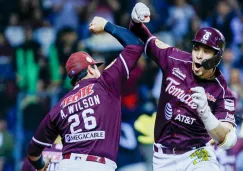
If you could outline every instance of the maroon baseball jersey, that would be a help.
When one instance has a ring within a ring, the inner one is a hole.
[[[61,144],[55,144],[50,148],[45,148],[43,152],[42,153],[43,157],[46,157],[51,159],[48,167],[47,171],[56,171],[60,160],[62,159],[62,149],[63,145]],[[27,158],[24,161],[22,168],[22,171],[36,171],[36,170],[29,162]]]
[[[43,120],[31,142],[28,150],[29,154],[35,155],[39,154],[44,147],[52,146],[51,145],[59,133],[62,138],[63,150],[63,154],[71,153],[75,153],[95,155],[108,158],[114,161],[116,160],[120,136],[121,114],[121,94],[123,86],[129,77],[130,72],[137,62],[143,51],[143,47],[141,46],[129,45],[123,50],[117,59],[104,70],[100,78],[88,79],[83,80],[77,85],[55,105]]]
[[[217,69],[216,72],[216,78],[212,80],[201,80],[194,75],[192,69],[192,58],[191,54],[172,47],[165,49],[160,48],[160,41],[154,37],[152,37],[146,42],[145,49],[146,53],[159,65],[163,72],[163,80],[161,90],[160,100],[159,100],[157,116],[155,126],[155,142],[168,147],[187,148],[205,144],[209,141],[210,138],[196,110],[197,106],[192,101],[190,88],[199,86],[204,88],[208,99],[208,103],[212,112],[219,120],[228,122],[235,124],[234,116],[235,110],[235,99],[232,93],[227,86],[227,84],[221,72]]]

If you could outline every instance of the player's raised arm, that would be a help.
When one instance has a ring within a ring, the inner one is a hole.
[[[31,141],[27,150],[28,154],[28,159],[31,165],[38,171],[45,171],[47,168],[49,164],[50,160],[49,158],[43,157],[42,152],[43,151],[45,147],[51,147],[58,134],[54,129],[54,127],[52,123],[51,122],[50,116],[51,115],[47,114],[40,124],[36,132]]]
[[[120,96],[119,92],[121,91],[123,86],[125,82],[129,77],[130,75],[130,71],[133,69],[141,55],[143,53],[144,45],[141,40],[137,37],[129,30],[111,23],[101,17],[94,17],[94,18],[90,24],[90,28],[89,28],[93,33],[98,34],[104,32],[104,31],[110,34],[114,37],[122,44],[124,48],[118,57],[118,58],[113,61],[110,65],[105,68],[105,70],[102,75],[103,76],[102,78],[106,80],[106,84],[109,86],[109,90],[110,90],[117,95]]]
[[[169,51],[173,49],[168,47],[170,47],[170,46],[162,41],[158,40],[156,37],[151,34],[149,30],[144,23],[146,23],[150,21],[150,11],[148,7],[144,4],[140,2],[135,5],[131,14],[132,19],[130,23],[129,29],[145,43],[145,47],[144,52],[150,57],[157,62],[162,69],[167,67],[165,65],[167,62],[168,54],[172,52]]]
[[[116,25],[109,22],[103,18],[101,17],[94,17],[89,26],[90,31],[94,33],[94,34],[98,34],[104,32],[104,31],[110,34],[118,40],[122,45],[122,46],[126,48],[121,52],[120,57],[121,57],[124,64],[125,64],[126,72],[130,72],[133,68],[143,52],[142,49],[144,45],[131,31],[125,28]],[[106,68],[108,68],[114,63],[112,62],[113,63]]]
[[[143,46],[143,43],[131,32],[125,28],[118,26],[109,22],[105,19],[101,17],[94,17],[89,26],[90,31],[94,33],[94,34],[98,34],[104,32],[104,31],[109,33],[113,36],[121,43],[123,47],[126,47],[128,45],[134,45]]]

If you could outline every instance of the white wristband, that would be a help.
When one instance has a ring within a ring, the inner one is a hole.
[[[209,131],[214,129],[219,125],[220,121],[210,112],[206,118],[202,119],[203,123],[204,123],[206,130],[208,130]]]

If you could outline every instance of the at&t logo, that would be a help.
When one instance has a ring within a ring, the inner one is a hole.
[[[173,117],[172,116],[173,112],[172,107],[170,103],[167,103],[165,106],[164,112],[165,116],[166,119],[169,120]]]

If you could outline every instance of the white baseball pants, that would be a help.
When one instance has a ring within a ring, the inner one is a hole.
[[[163,154],[162,149],[157,152],[154,151],[153,158],[153,171],[212,171],[210,170],[216,171],[220,171],[220,166],[217,160],[214,152],[214,148],[211,146],[206,146],[204,147],[189,151],[183,154],[176,154],[178,155],[172,154]],[[158,147],[162,145],[159,144],[154,144]]]
[[[64,159],[60,161],[59,166],[57,170],[58,171],[115,171],[116,167],[117,169],[116,163],[106,158],[105,159],[106,163],[105,164],[91,161],[86,161],[87,155],[81,154],[76,154],[72,153],[72,155],[70,159]]]

